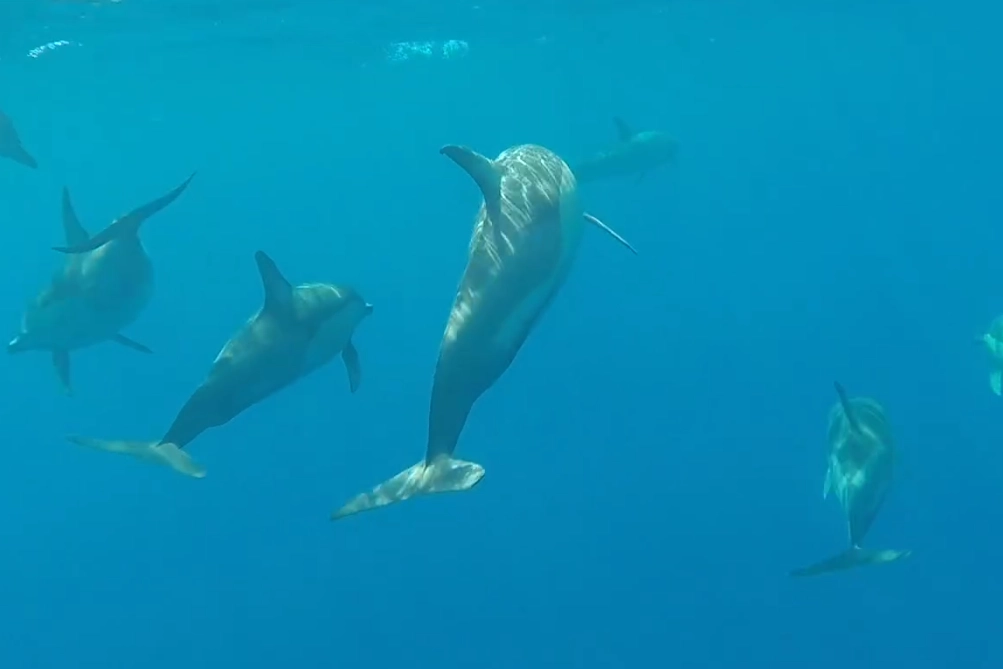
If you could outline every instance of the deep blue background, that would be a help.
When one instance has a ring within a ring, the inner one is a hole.
[[[0,162],[0,319],[13,337],[24,304],[59,264],[59,188],[67,184],[91,232],[199,170],[190,190],[142,231],[157,270],[158,293],[128,334],[157,350],[151,358],[108,343],[73,355],[76,398],[61,397],[46,354],[27,354],[2,361],[0,492],[0,665],[5,669],[101,667],[411,667],[507,669],[514,667],[999,667],[1003,661],[1000,564],[1003,405],[989,392],[986,356],[973,341],[1003,309],[1002,87],[999,3],[834,1],[610,3],[354,4],[335,10],[317,2],[198,3],[133,0],[104,9],[12,0],[0,8],[0,100],[42,168]],[[413,502],[332,524],[327,515],[347,498],[417,461],[423,452],[431,374],[480,197],[470,179],[436,151],[444,143],[465,143],[491,156],[514,143],[541,142],[572,161],[614,139],[613,116],[679,136],[679,163],[645,178],[584,186],[586,207],[629,238],[642,254],[636,258],[589,230],[570,280],[510,370],[474,409],[457,454],[484,464],[488,475],[475,492]],[[260,305],[261,291],[252,256],[260,247],[295,281],[351,282],[377,308],[356,334],[365,377],[355,397],[338,362],[198,440],[190,450],[210,471],[203,481],[63,442],[65,433],[127,438],[158,438],[230,334]],[[900,480],[869,538],[869,546],[916,550],[906,563],[809,580],[789,580],[787,571],[843,549],[846,532],[835,502],[822,503],[826,420],[834,379],[885,404],[901,451]],[[468,39],[471,54],[463,61],[392,64],[381,61],[381,47],[397,39]],[[56,38],[80,42],[30,60],[28,49]]]

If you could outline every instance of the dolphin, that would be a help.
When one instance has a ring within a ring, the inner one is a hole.
[[[664,132],[658,131],[645,131],[635,132],[618,116],[614,121],[617,128],[619,141],[612,146],[579,163],[574,169],[575,177],[581,183],[618,176],[637,175],[637,182],[641,181],[648,172],[675,159],[678,149],[677,142]]]
[[[529,144],[511,147],[492,160],[464,146],[448,145],[439,150],[471,175],[484,197],[475,221],[468,259],[440,346],[431,395],[426,453],[423,460],[365,493],[356,496],[331,515],[334,520],[425,494],[469,490],[483,478],[483,466],[452,457],[462,430],[475,401],[498,380],[510,364],[563,283],[571,267],[587,223],[599,228],[636,253],[631,246],[602,222],[584,212],[578,200],[576,180],[568,165],[557,155],[544,147]]]
[[[834,383],[839,402],[830,410],[828,436],[830,447],[829,464],[824,483],[823,498],[833,489],[847,519],[850,546],[847,550],[831,558],[804,568],[791,571],[792,576],[811,576],[865,565],[889,563],[911,555],[911,550],[873,550],[861,548],[861,543],[870,529],[891,487],[895,458],[895,447],[884,410],[880,404],[869,398],[849,398],[841,384]]]
[[[20,331],[8,344],[8,353],[38,350],[50,351],[64,393],[72,394],[70,375],[70,352],[109,340],[141,352],[150,353],[150,349],[119,332],[133,323],[150,301],[153,291],[153,275],[152,264],[138,236],[139,229],[146,220],[169,205],[187,188],[194,174],[177,188],[119,218],[98,234],[91,237],[78,220],[67,189],[63,188],[62,215],[66,246],[52,248],[68,255],[62,268],[28,306],[23,316]]]
[[[4,157],[23,165],[33,169],[38,167],[37,161],[29,154],[22,144],[19,136],[11,120],[7,115],[0,111],[0,157]]]
[[[989,376],[989,382],[992,392],[998,396],[1003,394],[1003,316],[998,316],[991,324],[988,332],[981,336],[978,340],[984,343],[990,355],[991,363],[991,368]]]
[[[183,474],[198,478],[205,477],[205,469],[181,450],[208,429],[224,425],[244,411],[324,365],[340,353],[347,370],[350,392],[355,393],[361,383],[361,364],[352,337],[357,325],[374,310],[353,288],[316,282],[292,287],[269,256],[259,250],[255,256],[264,289],[264,304],[223,347],[212,364],[207,377],[184,404],[166,433],[158,442],[100,440],[73,435],[67,438],[73,443],[101,450],[129,454],[139,459],[166,465]]]

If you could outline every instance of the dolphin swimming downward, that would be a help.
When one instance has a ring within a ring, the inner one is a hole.
[[[167,432],[159,442],[111,441],[75,436],[68,437],[70,442],[102,450],[121,453],[168,466],[181,473],[198,478],[205,477],[205,469],[190,458],[182,449],[206,430],[226,424],[245,410],[288,386],[329,362],[340,352],[347,369],[350,391],[355,393],[361,381],[361,365],[352,338],[355,329],[374,309],[350,287],[319,283],[292,286],[266,254],[258,250],[255,257],[264,288],[264,305],[224,346],[215,359],[207,377],[184,404]]]
[[[493,161],[465,147],[449,145],[439,150],[469,173],[485,198],[476,217],[468,260],[441,342],[431,396],[425,459],[369,491],[358,495],[332,514],[332,520],[398,502],[418,495],[471,489],[483,478],[484,470],[481,465],[452,458],[459,438],[474,403],[505,372],[567,276],[580,243],[586,222],[602,229],[633,251],[628,243],[594,217],[584,213],[579,203],[575,177],[562,159],[548,149],[533,145],[520,145],[505,150]]]
[[[865,565],[882,564],[899,560],[910,555],[911,550],[871,550],[861,548],[861,544],[883,504],[892,482],[895,459],[895,448],[885,413],[880,404],[868,398],[849,398],[841,385],[836,382],[835,387],[839,401],[830,411],[828,437],[830,445],[829,464],[824,484],[823,499],[834,490],[847,518],[850,548],[836,556],[810,566],[792,571],[791,576],[811,576]]]
[[[620,118],[615,118],[619,140],[616,144],[579,163],[573,170],[579,184],[601,179],[619,176],[636,175],[639,183],[648,172],[673,160],[676,156],[678,149],[677,142],[664,132],[656,131],[645,131],[635,132]]]
[[[37,162],[27,151],[23,146],[11,120],[7,115],[0,111],[0,157],[4,157],[23,165],[33,169],[37,168]]]
[[[187,188],[194,174],[167,195],[142,206],[120,218],[92,238],[77,219],[67,188],[63,190],[62,215],[66,246],[54,249],[68,254],[62,268],[29,305],[22,319],[21,332],[8,343],[8,353],[36,350],[49,351],[64,391],[71,395],[70,352],[108,340],[148,354],[151,350],[119,333],[133,323],[150,301],[153,290],[152,264],[138,236],[139,229],[146,220],[169,205]]]

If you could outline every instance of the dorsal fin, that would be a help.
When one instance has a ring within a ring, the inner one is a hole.
[[[137,208],[118,219],[93,237],[81,244],[62,247],[54,247],[54,250],[66,253],[82,253],[94,250],[113,240],[136,236],[143,222],[166,207],[179,197],[194,177],[194,173],[180,185],[165,195]]]
[[[255,252],[255,257],[261,277],[265,294],[263,310],[277,313],[288,314],[292,309],[293,287],[282,274],[272,259],[261,250]]]
[[[634,135],[633,131],[625,121],[620,117],[614,117],[614,122],[617,128],[618,136],[621,141],[629,141]]]
[[[67,247],[72,247],[86,243],[90,238],[89,234],[82,226],[74,210],[68,189],[64,186],[62,194],[62,220]]]
[[[440,148],[440,153],[450,158],[468,173],[475,180],[483,195],[485,203],[489,210],[498,209],[501,197],[501,172],[495,162],[465,146],[448,145]]]
[[[834,382],[834,386],[844,413],[851,428],[854,432],[861,433],[861,427],[845,390],[839,382]]]

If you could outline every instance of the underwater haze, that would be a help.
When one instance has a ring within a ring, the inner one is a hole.
[[[426,669],[853,668],[997,669],[1003,665],[1002,563],[1003,399],[990,390],[990,359],[979,340],[1003,309],[1003,83],[1000,3],[875,0],[322,1],[318,0],[3,0],[0,4],[0,107],[38,168],[0,157],[0,320],[13,340],[29,304],[66,260],[60,201],[64,185],[90,234],[195,175],[185,193],[141,227],[156,279],[150,303],[121,334],[152,349],[150,355],[107,341],[71,352],[73,395],[63,393],[48,351],[27,351],[2,358],[0,502],[0,669],[356,667]],[[492,158],[515,144],[542,144],[573,166],[626,138],[627,130],[667,132],[678,149],[660,165],[578,183],[582,207],[629,241],[637,256],[589,225],[566,281],[508,368],[474,405],[455,454],[485,467],[484,479],[471,491],[422,497],[332,522],[332,511],[425,456],[433,372],[483,196],[472,178],[438,151],[456,143]],[[353,394],[341,357],[201,436],[184,450],[208,472],[199,480],[150,462],[71,444],[66,437],[159,440],[229,338],[263,305],[264,293],[254,255],[265,251],[291,283],[328,282],[352,287],[374,308],[353,334],[362,382]],[[863,545],[913,551],[901,561],[799,579],[790,572],[851,549],[841,504],[823,491],[830,454],[826,431],[838,381],[852,397],[874,398],[885,410],[897,453],[894,483]]]

